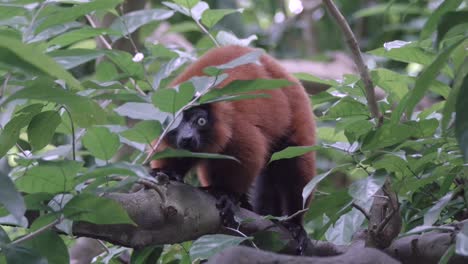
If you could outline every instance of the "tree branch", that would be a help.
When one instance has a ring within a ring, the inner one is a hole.
[[[171,244],[196,239],[202,235],[216,233],[225,233],[238,236],[238,231],[229,230],[222,227],[219,212],[215,205],[216,201],[211,195],[197,188],[181,183],[171,182],[166,185],[159,185],[133,193],[110,193],[105,196],[120,203],[137,225],[99,225],[82,222],[75,222],[73,226],[73,233],[78,236],[92,237],[128,247],[137,248],[158,244]],[[365,247],[364,242],[368,235],[364,232],[359,236],[355,236],[355,241],[349,246],[341,246],[325,241],[310,241],[305,254],[317,258],[305,259],[299,257],[283,256],[272,253],[267,253],[257,250],[255,260],[261,263],[267,263],[262,254],[270,254],[269,259],[283,257],[286,263],[298,263],[305,260],[312,260],[316,263],[349,263],[349,260],[360,260],[367,259],[372,262],[358,262],[362,263],[396,263],[384,254],[389,254],[403,262],[409,263],[414,259],[432,259],[432,262],[423,263],[436,263],[453,242],[454,235],[459,231],[454,227],[453,231],[445,232],[436,231],[404,237],[393,241],[391,245],[383,251],[380,251]],[[266,230],[279,233],[281,239],[288,241],[286,246],[280,253],[293,254],[297,246],[297,242],[292,238],[289,231],[283,227],[252,212],[244,209],[239,209],[235,215],[240,219],[249,219],[249,221],[242,221],[239,231],[247,235]],[[246,256],[254,257],[249,249]],[[159,194],[153,188],[159,188]],[[386,225],[383,232],[387,229],[390,224]],[[455,257],[462,259],[466,262],[467,258]],[[449,263],[461,263],[455,261]]]
[[[322,0],[327,9],[334,18],[341,29],[345,37],[347,43],[352,53],[355,62],[365,87],[367,100],[369,107],[372,116],[378,120],[378,125],[380,125],[382,121],[382,117],[378,107],[373,84],[368,71],[367,67],[364,62],[362,56],[358,43],[351,29],[346,20],[332,0]]]

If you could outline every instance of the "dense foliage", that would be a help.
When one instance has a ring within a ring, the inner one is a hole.
[[[174,76],[199,55],[215,45],[238,44],[260,46],[276,57],[307,57],[310,43],[303,40],[304,20],[295,19],[301,12],[300,1],[240,1],[244,9],[210,9],[222,5],[221,1],[175,0],[171,2],[148,3],[152,8],[124,13],[119,6],[123,0],[69,1],[0,0],[0,263],[68,263],[68,248],[72,247],[76,238],[71,235],[72,221],[86,221],[98,224],[133,223],[118,203],[99,195],[105,192],[129,190],[138,179],[149,177],[146,166],[148,144],[179,121],[181,111],[195,104],[229,100],[249,100],[254,90],[275,89],[284,86],[285,80],[258,80],[236,83],[222,93],[209,90],[224,78],[223,70],[241,64],[255,62],[261,53],[254,52],[230,63],[206,69],[208,76],[193,79],[176,89],[164,89]],[[374,84],[385,91],[385,96],[377,102],[383,119],[374,119],[368,109],[363,83],[358,74],[345,75],[341,80],[325,80],[309,74],[296,74],[299,79],[327,85],[331,88],[310,97],[318,122],[319,145],[315,146],[292,147],[275,154],[272,159],[294,157],[310,151],[317,151],[319,174],[304,190],[305,197],[315,188],[315,198],[305,217],[305,226],[311,237],[339,244],[349,244],[354,233],[368,224],[366,218],[353,204],[369,211],[375,193],[388,180],[398,196],[402,221],[401,236],[431,229],[468,218],[468,115],[467,4],[460,0],[432,1],[394,1],[375,1],[375,6],[357,5],[351,1],[337,1],[359,38]],[[190,263],[197,258],[203,259],[230,245],[236,245],[247,239],[270,240],[268,249],[275,250],[282,248],[273,237],[242,238],[222,235],[209,235],[192,242],[151,248],[133,257],[142,261],[149,256],[159,256],[160,263]],[[319,4],[313,12],[315,37],[314,58],[324,60],[327,49],[346,50],[340,30]],[[171,32],[185,36],[195,49],[191,51],[171,46],[153,36],[155,29],[165,20],[172,23]],[[448,254],[468,255],[468,226],[465,225]],[[114,263],[125,248],[108,244],[108,250],[97,259],[98,263]],[[184,155],[211,158],[233,158],[217,155],[172,151],[159,155]],[[32,223],[24,216],[27,211],[41,212]],[[45,227],[45,231],[22,242],[21,237]],[[129,50],[115,48],[120,40],[131,43]],[[64,232],[60,236],[51,226]],[[195,176],[188,180],[196,185]]]

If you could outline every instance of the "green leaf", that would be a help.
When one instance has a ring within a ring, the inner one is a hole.
[[[328,195],[322,195],[314,197],[307,212],[304,217],[305,222],[308,222],[322,216],[324,214],[330,217],[337,217],[337,215],[342,209],[345,205],[349,204],[351,200],[350,196],[346,190],[334,192]]]
[[[57,111],[44,111],[33,118],[29,124],[28,129],[27,127],[28,138],[33,150],[35,151],[39,150],[43,148],[50,143],[57,127],[62,121],[61,117]]]
[[[185,83],[180,85],[178,89],[173,88],[159,89],[153,94],[152,99],[153,104],[162,111],[174,114],[187,104],[187,103],[191,101],[195,93],[195,87],[190,83]]]
[[[64,212],[65,217],[74,221],[83,221],[98,224],[135,224],[122,206],[117,201],[104,197],[99,197],[89,193],[82,193],[71,199],[66,205],[63,212]]]
[[[161,111],[154,107],[154,105],[149,103],[140,103],[131,102],[121,105],[113,110],[122,116],[126,116],[134,119],[143,120],[154,120],[158,121],[162,123],[168,118],[169,114]]]
[[[56,103],[65,105],[70,110],[73,121],[82,127],[88,127],[94,124],[102,124],[106,119],[106,114],[102,108],[95,102],[83,96],[77,95],[67,90],[62,89],[58,85],[47,78],[39,78],[32,81],[24,88],[9,96],[3,104],[16,99],[33,99]]]
[[[340,217],[333,226],[332,226],[326,231],[325,236],[326,240],[332,243],[339,245],[347,245],[351,242],[353,235],[359,230],[363,228],[361,226],[365,219],[365,216],[361,212],[354,208],[353,209]],[[368,210],[367,206],[365,206],[364,209]]]
[[[130,12],[114,20],[114,21],[110,27],[110,29],[123,33],[123,35],[128,36],[139,28],[144,25],[155,21],[166,20],[173,16],[174,12],[170,10],[162,9],[151,9],[147,10],[141,10]],[[110,36],[112,43],[122,36]]]
[[[441,69],[445,66],[448,59],[453,50],[459,45],[463,43],[468,37],[464,37],[466,38],[461,39],[445,49],[440,53],[438,55],[434,60],[421,74],[416,81],[414,89],[410,91],[410,93],[407,104],[406,109],[407,116],[411,116],[413,110],[417,103],[421,100],[429,86],[434,81],[438,74]]]
[[[239,38],[234,34],[232,32],[228,32],[222,30],[217,33],[216,38],[216,39],[221,46],[235,45],[247,47],[247,46],[251,45],[252,42],[258,39],[259,38],[255,35],[251,35],[245,38]]]
[[[133,56],[130,54],[126,52],[117,50],[106,50],[104,51],[109,59],[114,63],[125,73],[132,77],[134,77],[139,80],[141,80],[145,79],[145,71],[143,66],[142,63],[138,63],[133,61]]]
[[[404,4],[396,3],[393,1],[389,1],[388,3],[382,4],[376,4],[366,8],[361,8],[352,15],[354,19],[372,16],[385,15],[404,15],[408,14],[423,15],[428,12],[415,4]]]
[[[68,22],[73,21],[83,16],[95,11],[104,11],[113,8],[123,1],[121,0],[99,0],[73,6],[74,7],[62,8],[58,9],[53,13],[45,17],[37,27],[36,26],[35,32],[37,33],[42,31],[49,27],[62,24]]]
[[[288,242],[287,240],[283,239],[279,233],[272,231],[264,230],[254,234],[254,238],[253,241],[258,247],[260,249],[272,252],[279,252],[283,249],[284,249]]]
[[[52,46],[64,47],[83,40],[89,39],[103,35],[119,36],[122,34],[117,31],[111,29],[105,28],[101,28],[83,27],[78,29],[67,32],[58,36],[51,40],[47,43],[49,47]]]
[[[71,88],[81,90],[83,89],[80,83],[70,73],[65,70],[50,57],[43,54],[41,50],[32,45],[26,45],[16,39],[4,36],[0,36],[0,61],[4,64],[10,65],[15,68],[22,64],[27,64],[27,69],[31,69],[43,73],[55,78],[64,80]]]
[[[375,174],[364,179],[362,179],[352,183],[348,191],[351,196],[358,201],[365,202],[371,199],[374,194],[384,185],[387,176],[379,176]]]
[[[310,182],[304,187],[302,193],[303,201],[303,205],[305,205],[305,203],[312,193],[318,184],[329,175],[350,165],[351,164],[341,164],[331,169],[324,173],[314,176]]]
[[[308,73],[294,73],[293,75],[300,80],[305,81],[311,82],[318,83],[330,86],[336,86],[340,84],[337,81],[333,80],[323,79],[315,76]]]
[[[404,124],[390,124],[388,123],[383,125],[375,130],[369,133],[364,139],[362,147],[363,150],[373,150],[390,146],[395,144],[400,143],[411,136],[415,132],[411,126]]]
[[[393,153],[389,153],[389,154],[382,155],[379,159],[373,162],[372,165],[376,170],[380,169],[384,169],[385,170],[389,173],[394,173],[396,174],[398,178],[402,178],[406,176],[412,176],[411,168],[408,163],[404,158],[404,156],[398,155]]]
[[[19,136],[20,130],[27,125],[28,125],[31,120],[36,114],[40,112],[43,106],[42,104],[34,104],[25,107],[16,113],[14,117],[6,124],[0,135],[0,157],[3,157],[8,151],[10,149],[15,145]]]
[[[458,96],[462,87],[468,87],[468,78],[465,76],[468,76],[468,60],[465,61],[461,66],[455,77],[450,94],[447,98],[444,108],[442,112],[443,115],[441,125],[443,130],[446,130],[452,117],[452,113],[456,111],[455,109],[457,104],[457,99],[463,100],[463,97]],[[464,104],[460,104],[461,107]]]
[[[98,58],[104,55],[104,52],[100,50],[84,49],[79,49],[74,49],[58,50],[47,53],[52,57],[55,61],[61,65],[66,69],[71,69],[85,63]]]
[[[21,246],[11,245],[13,246],[6,246],[1,249],[4,253],[6,257],[7,263],[11,264],[15,263],[28,264],[48,264],[48,260],[43,257],[39,255],[34,251],[28,248]]]
[[[456,113],[455,122],[455,133],[462,152],[465,158],[465,161],[468,162],[468,102],[468,74],[464,78],[463,83],[460,87],[460,90],[456,100],[456,104],[455,109]]]
[[[432,62],[435,57],[435,55],[426,51],[419,47],[414,44],[408,42],[395,48],[380,48],[367,52],[373,55],[385,57],[391,59],[398,61],[409,63],[413,62],[418,63],[424,65],[428,65]],[[391,43],[384,43],[387,45],[391,45]]]
[[[163,252],[163,246],[155,245],[157,246],[149,246],[142,249],[134,249],[133,252],[131,256],[130,263],[135,264],[157,263],[159,258]]]
[[[436,43],[437,47],[439,46],[441,42],[449,31],[457,26],[460,26],[466,29],[466,25],[468,22],[468,11],[464,10],[460,10],[462,11],[458,11],[448,12],[442,16],[437,28],[437,38]]]
[[[431,33],[432,33],[436,30],[437,26],[439,23],[442,16],[449,11],[455,10],[463,1],[464,0],[445,0],[432,12],[425,24],[420,33],[420,39],[422,40],[430,37]]]
[[[5,231],[1,225],[0,228],[0,248],[4,246],[3,245],[10,243],[11,241],[8,235]]]
[[[32,249],[46,258],[49,264],[58,264],[69,263],[69,256],[67,247],[61,237],[56,233],[52,231],[46,231],[22,244]]]
[[[87,130],[86,134],[82,138],[83,145],[96,157],[103,160],[110,160],[117,152],[120,146],[120,141],[118,135],[109,131],[109,129],[104,127],[92,127]]]
[[[432,207],[424,214],[424,225],[427,226],[431,226],[436,223],[442,211],[448,204],[451,200],[454,193],[450,192],[443,197]]]
[[[200,98],[200,103],[205,103],[213,100],[216,98],[228,95],[235,95],[259,91],[278,89],[292,85],[291,81],[280,79],[257,79],[253,80],[235,80],[220,89],[214,89],[210,91],[204,95]]]
[[[456,246],[455,250],[456,254],[467,257],[468,255],[468,223],[465,223],[462,228],[459,232],[456,237]]]
[[[251,63],[258,63],[260,59],[260,57],[264,54],[264,50],[256,49],[254,50],[234,59],[224,64],[213,66],[208,67],[204,69],[204,70],[212,68],[211,69],[223,70],[235,68],[239,66]]]
[[[208,153],[204,153],[192,152],[185,150],[168,148],[163,151],[157,153],[151,158],[154,160],[158,159],[171,158],[176,158],[189,157],[193,158],[212,159],[228,159],[240,162],[237,158],[231,156],[218,154]]]
[[[455,245],[453,244],[448,247],[448,248],[445,252],[443,256],[440,259],[438,263],[439,264],[448,264],[450,260],[454,255],[455,253]]]
[[[153,140],[160,136],[162,130],[162,126],[160,122],[154,121],[141,121],[129,129],[120,133],[124,137],[132,141],[143,143],[150,145]]]
[[[190,256],[193,261],[197,259],[201,259],[202,260],[207,259],[219,252],[229,247],[236,246],[246,240],[251,238],[240,237],[220,234],[213,235],[205,235],[201,237],[194,241],[190,250]]]
[[[270,163],[274,161],[284,159],[288,159],[298,157],[310,152],[321,149],[323,147],[319,146],[292,146],[284,149],[280,151],[273,153],[270,159]]]
[[[0,173],[0,202],[17,220],[21,220],[25,213],[26,209],[25,202],[21,194],[17,191],[15,186],[12,180],[8,176],[1,172]],[[0,241],[1,244],[1,238]]]
[[[198,4],[199,2],[199,0],[171,0],[175,3],[180,6],[191,9],[192,8]]]
[[[47,162],[31,168],[25,173],[25,175],[16,180],[16,184],[19,190],[23,192],[32,193],[42,192],[49,193],[57,193],[71,191],[74,187],[74,178],[82,167],[81,163],[74,161],[60,161],[58,162]]]
[[[242,12],[242,10],[230,9],[209,9],[205,11],[204,11],[202,15],[202,19],[201,20],[203,24],[209,28],[213,27],[213,26],[221,20],[224,16],[237,12]]]
[[[352,117],[356,117],[360,116],[365,117],[369,117],[370,115],[369,111],[367,106],[355,100],[350,97],[344,97],[332,105],[326,112],[324,117],[322,117],[323,120],[330,119],[334,120],[338,118]]]
[[[413,82],[409,76],[403,75],[387,69],[379,68],[381,69],[376,69],[371,72],[372,79],[375,85],[379,86],[386,91],[390,95],[390,103],[395,103],[400,101],[408,91],[408,86],[413,83]]]

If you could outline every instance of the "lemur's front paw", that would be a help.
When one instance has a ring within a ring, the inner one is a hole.
[[[152,171],[150,173],[151,176],[155,177],[155,178],[157,181],[166,182],[170,180],[171,181],[183,182],[183,177],[179,175],[175,172],[161,169],[152,169]]]
[[[224,226],[232,228],[237,228],[239,224],[235,219],[234,217],[235,215],[235,211],[238,210],[238,203],[237,199],[236,199],[230,195],[226,194],[223,194],[217,199],[216,206],[218,208],[220,217],[222,221]]]
[[[285,226],[289,231],[294,239],[297,241],[298,245],[296,249],[296,254],[299,255],[304,255],[305,250],[307,249],[308,243],[309,238],[305,230],[302,225],[294,222],[285,221],[287,222],[282,222],[283,226]]]

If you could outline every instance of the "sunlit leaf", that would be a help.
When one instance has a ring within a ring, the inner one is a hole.
[[[113,110],[122,116],[126,116],[134,119],[145,120],[155,120],[160,122],[164,122],[169,115],[169,114],[159,111],[153,104],[147,103],[142,103],[131,102],[121,105]]]
[[[284,159],[288,159],[298,157],[310,152],[321,149],[323,147],[319,146],[292,146],[284,149],[280,151],[274,153],[271,157],[269,162],[272,162],[278,160]]]
[[[451,191],[443,197],[432,207],[428,210],[424,216],[424,225],[426,226],[430,226],[436,223],[442,211],[448,204],[452,198],[453,195]]]

